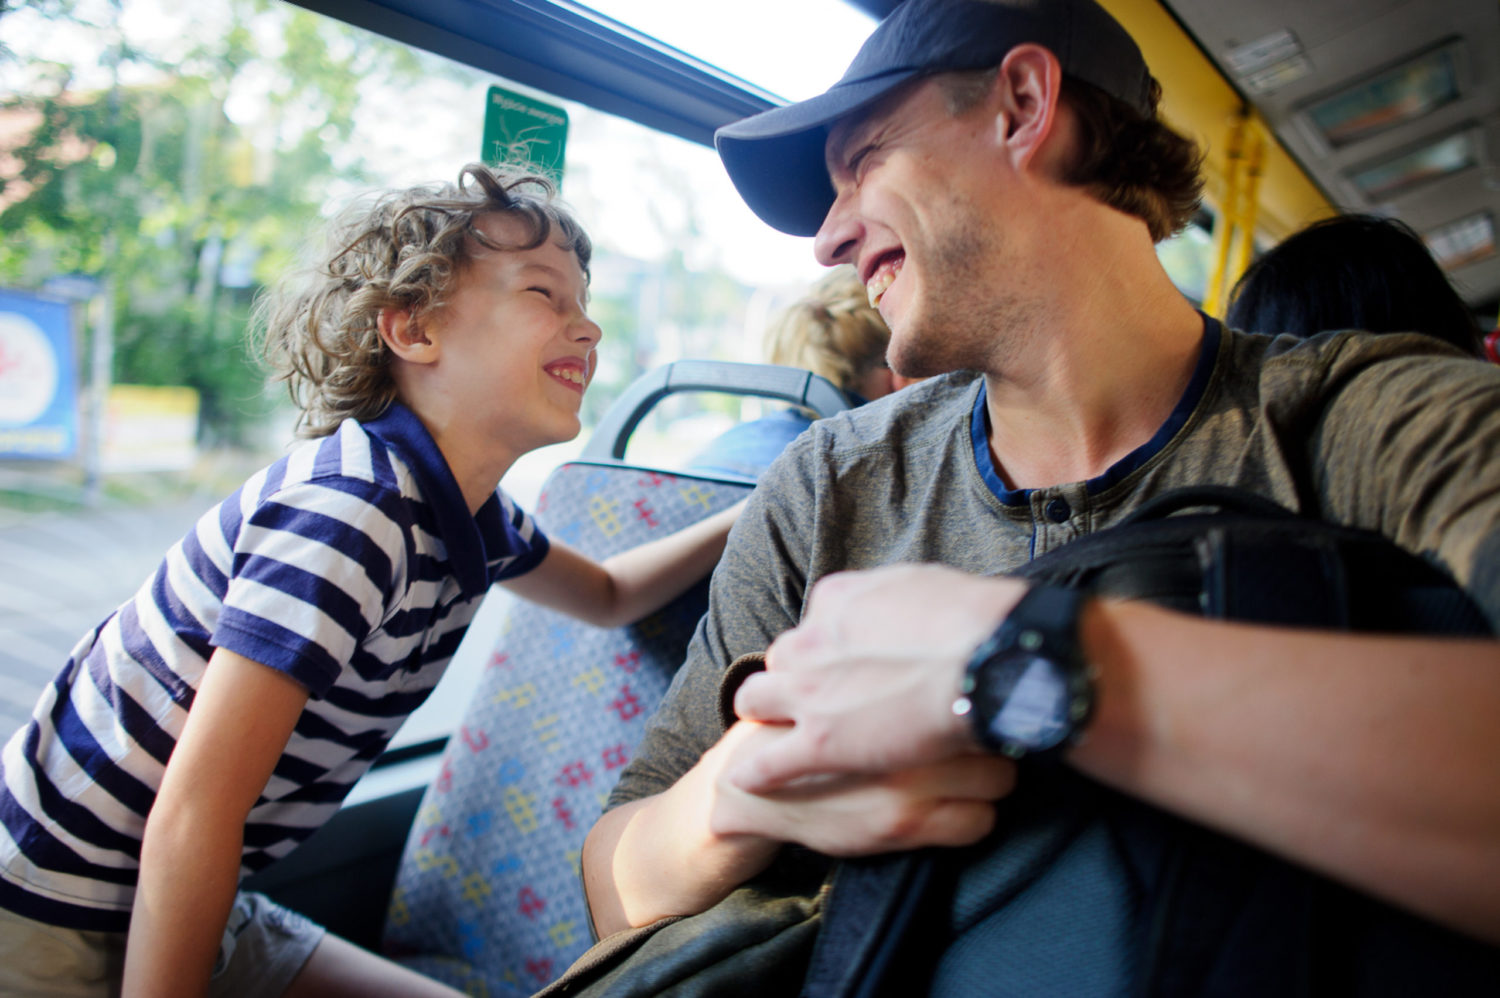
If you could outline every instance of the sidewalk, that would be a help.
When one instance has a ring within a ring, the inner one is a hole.
[[[213,503],[197,496],[148,507],[116,507],[7,516],[0,526],[0,741],[6,740],[29,716],[39,694],[62,667],[77,640],[138,589],[168,549]]]

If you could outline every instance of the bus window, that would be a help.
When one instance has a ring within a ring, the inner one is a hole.
[[[49,460],[0,459],[14,504],[89,519],[95,503],[150,520],[150,529],[100,529],[114,570],[87,597],[38,608],[14,625],[26,633],[0,653],[0,669],[23,680],[0,714],[0,734],[10,735],[77,638],[130,594],[197,515],[281,450],[292,434],[289,408],[243,347],[255,290],[289,266],[322,216],[364,191],[455,178],[462,164],[482,157],[487,95],[496,86],[560,107],[570,122],[561,188],[595,239],[591,312],[606,330],[579,440],[530,455],[507,475],[506,487],[528,508],[550,467],[577,452],[600,412],[638,373],[680,357],[758,361],[765,318],[821,275],[809,242],[770,231],[745,208],[708,145],[473,66],[298,5],[239,0],[203,0],[188,9],[165,0],[127,0],[118,4],[36,5],[0,14],[0,170],[0,287],[59,301],[64,276],[88,290],[70,307],[78,330],[72,365],[60,378],[79,391],[79,448]],[[685,399],[681,409],[642,428],[643,445],[667,457],[696,450],[707,430],[736,417]],[[837,76],[849,54],[832,45],[798,56],[815,89]],[[20,557],[67,558],[45,534],[25,530]],[[861,15],[839,28],[851,53],[874,23]],[[122,446],[169,422],[174,446]],[[763,69],[783,62],[782,52],[756,47]],[[724,90],[761,95],[753,84],[730,81]],[[57,565],[62,577],[101,574]]]

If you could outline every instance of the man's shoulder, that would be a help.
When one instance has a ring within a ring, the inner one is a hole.
[[[1263,371],[1278,372],[1297,370],[1328,373],[1388,362],[1412,364],[1439,364],[1475,359],[1443,341],[1417,333],[1376,333],[1350,329],[1327,331],[1308,337],[1285,334],[1270,334],[1228,330],[1225,339],[1225,349],[1233,369],[1246,373]]]
[[[1444,342],[1418,333],[1372,333],[1356,330],[1334,330],[1304,338],[1287,334],[1273,335],[1228,331],[1219,369],[1225,386],[1254,391],[1265,405],[1322,406],[1354,388],[1354,394],[1378,394],[1398,387],[1404,393],[1432,394],[1458,379],[1500,379],[1500,368],[1476,360]]]
[[[900,438],[904,449],[919,446],[928,441],[945,439],[958,429],[967,427],[979,388],[980,374],[970,371],[961,371],[925,379],[890,395],[815,423],[815,435],[821,437],[821,446],[836,452],[856,452],[866,448],[884,448],[893,439]]]

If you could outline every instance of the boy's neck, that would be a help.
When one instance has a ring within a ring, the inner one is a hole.
[[[495,492],[501,479],[519,455],[513,455],[490,440],[481,440],[472,419],[436,414],[406,402],[413,413],[428,431],[459,488],[467,508],[473,516]]]

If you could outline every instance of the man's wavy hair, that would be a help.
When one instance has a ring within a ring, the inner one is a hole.
[[[533,250],[550,239],[575,253],[587,281],[592,249],[588,236],[546,177],[473,163],[464,167],[455,184],[431,185],[387,192],[349,207],[329,225],[324,256],[295,271],[256,303],[254,322],[263,356],[277,380],[284,381],[299,412],[297,434],[311,438],[332,433],[345,418],[368,420],[380,416],[398,396],[390,370],[391,354],[378,331],[378,317],[383,309],[409,310],[415,324],[442,308],[477,246],[499,251]],[[503,246],[479,230],[475,220],[489,214],[505,215],[523,222],[524,241]]]
[[[1091,84],[1064,75],[1059,101],[1074,110],[1079,126],[1078,148],[1062,179],[1066,183],[1085,188],[1100,202],[1146,221],[1153,241],[1160,241],[1181,230],[1197,212],[1203,194],[1202,153],[1196,143],[1172,130],[1158,116],[1162,88],[1154,76],[1150,82],[1150,118]],[[999,66],[975,71],[939,74],[938,78],[949,112],[958,116],[978,104],[993,86]]]

